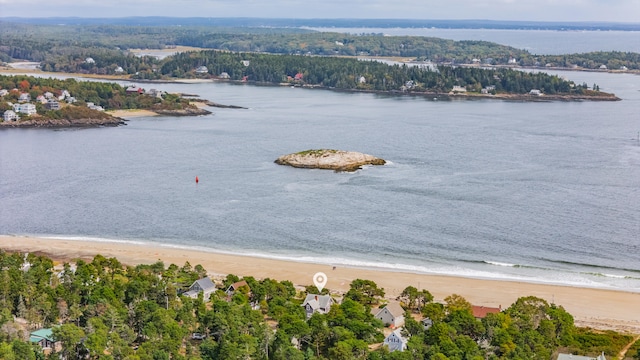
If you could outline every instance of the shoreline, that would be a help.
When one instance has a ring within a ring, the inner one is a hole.
[[[504,280],[467,278],[450,275],[435,275],[341,265],[334,269],[331,265],[228,253],[176,247],[170,245],[112,241],[98,241],[22,236],[0,235],[0,249],[12,252],[32,252],[46,255],[57,261],[71,261],[79,258],[90,260],[97,254],[116,258],[126,265],[151,264],[161,260],[167,265],[173,263],[181,267],[187,260],[192,266],[200,263],[210,275],[219,277],[230,273],[240,276],[252,276],[259,279],[268,277],[278,280],[289,280],[300,286],[311,285],[314,272],[323,271],[328,275],[327,289],[341,293],[347,292],[351,281],[358,278],[371,280],[386,290],[386,298],[396,298],[405,287],[410,286],[429,290],[437,301],[442,301],[445,297],[455,293],[461,295],[475,305],[506,308],[522,296],[535,296],[562,306],[573,315],[578,326],[640,334],[640,313],[636,310],[640,300],[640,293],[615,290],[534,283]]]

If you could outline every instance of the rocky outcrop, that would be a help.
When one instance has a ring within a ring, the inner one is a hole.
[[[172,110],[160,109],[152,109],[150,110],[160,115],[171,116],[188,116],[207,115],[212,113],[205,109],[194,107],[188,107],[188,108]]]
[[[345,171],[349,172],[358,170],[364,165],[384,165],[386,161],[371,155],[355,152],[337,150],[323,149],[317,150],[309,150],[282,156],[275,160],[275,164],[286,165],[299,168],[329,169],[339,172]]]
[[[54,128],[77,127],[89,127],[112,126],[126,125],[123,119],[116,117],[107,117],[109,118],[95,119],[74,119],[70,120],[64,119],[33,119],[21,121],[10,121],[0,122],[0,128]]]

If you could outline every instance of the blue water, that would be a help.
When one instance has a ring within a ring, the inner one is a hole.
[[[212,115],[190,118],[152,117],[131,119],[124,127],[68,130],[12,129],[0,131],[0,234],[11,234],[142,242],[340,265],[366,266],[408,271],[640,291],[640,115],[640,77],[628,74],[566,72],[559,74],[579,83],[596,83],[624,99],[619,102],[561,102],[535,103],[482,100],[435,101],[423,98],[341,93],[285,87],[262,87],[213,83],[152,85],[166,91],[194,93],[219,103],[246,106],[248,110],[214,109]],[[279,155],[314,148],[334,148],[365,152],[389,160],[389,165],[345,173],[284,167],[272,163]]]

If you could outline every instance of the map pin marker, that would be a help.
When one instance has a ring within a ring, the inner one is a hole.
[[[321,272],[317,272],[313,277],[313,281],[318,290],[318,292],[321,292],[327,282],[327,277],[325,273]]]

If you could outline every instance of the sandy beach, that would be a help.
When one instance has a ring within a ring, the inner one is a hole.
[[[574,316],[577,325],[640,334],[640,293],[517,282],[478,279],[386,271],[374,269],[338,267],[334,269],[329,265],[295,262],[185,249],[157,245],[44,238],[0,235],[0,248],[12,252],[32,252],[45,254],[60,262],[81,258],[89,260],[96,254],[116,258],[123,263],[131,265],[153,263],[161,259],[166,265],[174,263],[180,266],[187,261],[193,266],[200,263],[213,277],[231,273],[241,276],[253,276],[259,279],[268,277],[279,280],[291,280],[294,284],[304,286],[312,284],[312,275],[320,270],[328,275],[327,289],[341,293],[348,290],[350,282],[357,278],[373,280],[386,291],[386,297],[394,298],[408,285],[426,289],[434,295],[436,301],[442,301],[445,297],[454,293],[461,295],[475,305],[506,308],[521,296],[536,296],[562,306]]]

